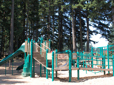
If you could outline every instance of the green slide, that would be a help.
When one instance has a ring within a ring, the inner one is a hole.
[[[25,52],[25,43],[23,43],[19,49],[13,53],[9,55],[0,61],[0,65],[3,65],[4,64],[11,59],[16,56],[22,53],[23,52]]]

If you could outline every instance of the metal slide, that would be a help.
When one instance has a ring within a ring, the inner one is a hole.
[[[25,43],[23,43],[19,49],[13,53],[9,55],[0,61],[0,66],[4,64],[11,59],[20,54],[23,52],[25,52]]]

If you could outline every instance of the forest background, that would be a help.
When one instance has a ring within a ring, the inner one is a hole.
[[[91,50],[91,42],[96,43],[98,42],[91,40],[92,35],[94,35],[101,34],[103,38],[107,39],[108,42],[109,40],[109,44],[114,44],[114,39],[113,41],[114,35],[114,0],[0,0],[0,57],[7,54],[10,54],[17,50],[24,41],[28,38],[33,39],[36,41],[41,37],[42,37],[46,40],[51,39],[51,50],[58,49],[58,51],[62,51],[68,49],[69,49],[75,52],[78,51],[87,51],[87,52]],[[91,30],[90,27],[94,28],[96,29]]]

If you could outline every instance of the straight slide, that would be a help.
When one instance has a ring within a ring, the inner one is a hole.
[[[25,52],[25,43],[23,43],[18,50],[11,54],[6,57],[0,61],[0,66],[4,64],[11,59],[20,54],[24,52]]]

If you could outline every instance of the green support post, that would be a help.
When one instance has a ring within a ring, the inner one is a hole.
[[[114,55],[111,57],[113,57],[113,61],[112,59],[113,65],[113,77],[114,75]]]
[[[50,47],[51,42],[50,44],[51,40],[49,39],[49,49]]]
[[[46,74],[46,68],[44,66],[44,74]]]
[[[91,47],[91,61],[92,59],[91,64],[92,69],[93,67],[93,47]]]
[[[56,68],[57,66],[57,49],[55,50],[56,56]],[[56,78],[57,76],[57,70],[56,72]]]
[[[5,76],[6,74],[6,62],[5,64]],[[5,57],[6,57],[6,56],[5,55]]]
[[[44,74],[46,74],[46,68],[44,66]],[[46,49],[46,40],[45,42],[45,51]]]
[[[52,52],[52,81],[54,81],[54,52]]]
[[[48,70],[48,74],[50,75],[50,70]]]
[[[24,52],[24,61],[26,58],[26,52]]]
[[[71,82],[71,57],[72,55],[71,51],[67,51],[69,52],[69,82]]]
[[[12,76],[13,74],[13,58],[12,60]]]
[[[42,54],[42,48],[43,38],[41,38],[40,43],[40,54]]]
[[[42,64],[40,64],[40,77],[42,77]]]
[[[28,42],[29,46],[27,44],[27,47],[29,47],[28,50],[30,50],[30,42],[30,38],[28,38]]]
[[[48,49],[46,51],[46,79],[48,79],[48,68],[47,70],[48,66],[48,61],[47,57]]]
[[[105,69],[105,56],[103,56],[103,69]],[[105,76],[105,72],[104,70],[104,74]]]
[[[79,56],[77,56],[77,68],[79,68],[79,60]],[[79,69],[77,71],[77,78],[79,81]]]
[[[26,58],[26,52],[24,52],[24,61]],[[27,41],[26,38],[25,41]]]
[[[46,49],[46,40],[45,42],[45,51]]]
[[[30,54],[31,52],[30,63],[30,77],[32,78],[33,75],[32,70],[33,57],[33,40],[31,38],[31,49],[29,50],[31,50]]]
[[[33,77],[35,77],[35,59],[33,59]]]
[[[108,64],[108,68],[109,70],[109,45],[107,45],[107,52]],[[108,70],[108,74],[110,73]]]

